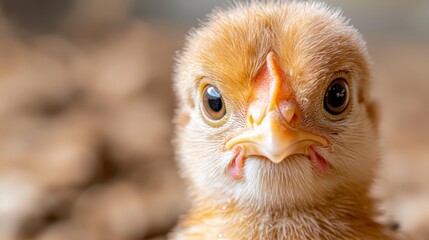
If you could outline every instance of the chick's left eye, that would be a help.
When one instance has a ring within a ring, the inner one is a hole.
[[[224,116],[226,112],[224,103],[221,95],[217,88],[211,85],[209,85],[204,89],[203,96],[203,106],[205,115],[212,120],[219,120]]]
[[[340,114],[347,108],[349,100],[349,92],[347,83],[345,79],[341,78],[336,78],[338,79],[333,80],[328,87],[325,93],[324,102],[324,107],[326,111],[333,115],[337,115]]]

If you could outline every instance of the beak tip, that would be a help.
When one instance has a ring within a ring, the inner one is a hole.
[[[275,160],[271,160],[273,163],[278,164],[282,162],[283,160],[284,159],[279,159],[281,160],[277,159]]]

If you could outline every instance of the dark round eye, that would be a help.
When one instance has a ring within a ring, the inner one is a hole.
[[[342,113],[346,108],[348,104],[349,100],[349,91],[347,83],[345,79],[341,78],[335,78],[330,84],[327,89],[325,93],[324,100],[324,109],[328,112],[333,115],[337,115]]]
[[[209,85],[204,89],[203,96],[203,105],[204,111],[207,117],[208,117],[212,120],[219,120],[224,116],[226,112],[225,105],[223,101],[222,97],[217,88],[211,85]]]

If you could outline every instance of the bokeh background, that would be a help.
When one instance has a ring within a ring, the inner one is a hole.
[[[174,52],[182,46],[186,32],[197,25],[214,6],[228,6],[226,1],[176,0],[0,0],[0,240],[120,240],[163,239],[189,205],[185,192],[186,188],[178,177],[171,144],[173,111],[175,103],[171,88],[171,80]],[[374,61],[374,96],[380,101],[383,161],[373,194],[380,201],[380,221],[392,228],[404,231],[412,239],[429,239],[429,0],[376,0],[350,1],[328,0],[329,4],[341,7],[354,25],[363,33]]]

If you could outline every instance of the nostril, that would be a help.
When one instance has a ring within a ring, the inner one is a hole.
[[[292,127],[297,127],[299,122],[299,117],[295,112],[289,122],[289,125]]]
[[[281,114],[284,119],[291,127],[295,127],[298,125],[299,121],[299,117],[297,109],[296,104],[285,101],[284,101],[279,104],[279,110]]]
[[[254,120],[252,115],[250,113],[248,116],[248,123],[250,126],[254,126]]]
[[[295,116],[295,111],[291,110],[293,109],[289,109],[283,112],[282,113],[283,118],[287,121],[286,122],[290,123]]]
[[[266,108],[260,106],[260,104],[253,104],[249,106],[249,107],[247,115],[247,122],[251,127],[255,127],[261,124],[262,121],[265,116],[265,110]]]

